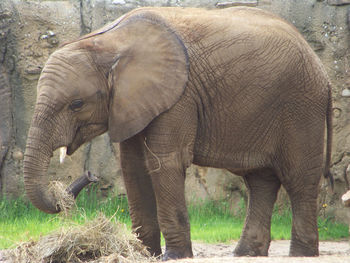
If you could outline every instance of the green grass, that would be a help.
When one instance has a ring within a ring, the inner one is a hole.
[[[192,240],[198,240],[209,243],[222,242],[224,243],[233,240],[239,240],[244,223],[245,213],[245,206],[242,200],[238,214],[234,216],[231,216],[229,204],[225,202],[206,202],[197,206],[190,205],[189,209],[191,225],[191,234]],[[281,212],[276,208],[272,216],[271,231],[271,236],[272,240],[285,240],[291,238],[292,218],[292,213],[290,207],[286,206]],[[321,215],[318,219],[319,240],[338,240],[350,237],[349,236],[349,228],[347,225],[336,222],[331,218],[326,218]]]
[[[325,240],[340,240],[349,237],[349,230],[348,225],[336,222],[331,218],[327,218],[323,216],[319,216],[318,223],[319,239],[324,241]],[[272,220],[271,235],[273,240],[290,239],[291,237],[290,233],[292,225],[292,215],[291,210],[292,209],[288,208],[280,212],[275,211],[273,215]]]
[[[245,213],[245,207],[243,199],[239,205],[240,209],[236,215],[232,216],[230,212],[230,208],[228,202],[207,202],[197,205],[190,205],[189,210],[191,225],[191,234],[192,240],[202,241],[210,243],[221,242],[225,243],[230,241],[239,239],[244,225]],[[292,216],[291,208],[289,206],[285,206],[280,212],[276,207],[272,217],[271,232],[271,240],[286,240],[291,238]],[[336,222],[331,218],[326,218],[321,215],[318,219],[319,240],[338,240],[350,237],[349,236],[349,229],[347,225]]]
[[[197,202],[188,206],[190,220],[191,226],[191,236],[192,240],[195,240],[209,243],[226,242],[235,239],[239,239],[244,222],[244,202],[240,202],[240,209],[236,216],[232,216],[230,212],[229,204],[226,202],[214,202],[207,201],[205,202]]]
[[[41,212],[23,199],[11,200],[4,199],[0,200],[0,249],[8,248],[22,241],[36,240],[42,235],[44,235],[60,227],[65,224],[71,224],[71,220],[78,223],[82,223],[97,216],[101,212],[110,218],[114,215],[116,219],[127,224],[130,228],[130,218],[128,213],[127,200],[125,196],[108,197],[103,201],[99,201],[95,189],[91,188],[79,195],[77,202],[77,212],[73,214],[69,220],[64,219],[61,215],[50,215]],[[193,240],[211,243],[226,242],[239,239],[244,222],[245,214],[245,206],[243,201],[240,202],[240,208],[236,215],[231,215],[229,204],[226,202],[208,202],[197,202],[189,205],[188,207],[191,225],[191,238]],[[348,227],[329,218],[320,217],[318,222],[319,228],[320,240],[334,240],[348,238]],[[291,223],[291,212],[288,207],[281,211],[275,211],[272,220],[272,239],[290,239]]]

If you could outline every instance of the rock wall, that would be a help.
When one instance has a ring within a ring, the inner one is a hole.
[[[295,25],[308,41],[324,63],[333,83],[334,111],[333,173],[335,180],[335,193],[331,192],[326,181],[322,183],[320,205],[327,203],[327,212],[339,218],[345,218],[346,211],[341,207],[340,197],[350,186],[345,171],[350,162],[350,76],[350,64],[349,43],[350,31],[349,0],[330,0],[326,1],[312,0],[247,0],[235,1],[199,0],[87,0],[53,1],[1,0],[0,5],[0,188],[1,194],[16,195],[23,194],[22,163],[27,133],[34,107],[36,96],[36,84],[42,68],[49,55],[61,44],[100,27],[134,8],[144,6],[169,6],[219,8],[237,5],[256,6],[278,14]],[[113,156],[118,154],[117,145],[112,145],[106,133],[82,147],[58,169],[58,154],[53,157],[49,173],[52,178],[64,178],[68,182],[88,169],[102,179],[99,187],[104,190],[115,189],[120,193],[124,192],[119,164]],[[225,199],[232,203],[233,210],[240,199],[245,198],[245,193],[241,178],[234,176],[225,171],[208,168],[190,167],[187,178],[188,198],[198,198]]]

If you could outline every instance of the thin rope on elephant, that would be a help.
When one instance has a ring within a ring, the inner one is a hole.
[[[150,173],[159,171],[160,170],[162,165],[161,166],[161,162],[159,156],[158,158],[156,154],[152,152],[150,148],[148,146],[146,141],[147,139],[145,136],[144,144],[147,150],[155,157],[158,162],[159,167],[157,169],[150,171]]]

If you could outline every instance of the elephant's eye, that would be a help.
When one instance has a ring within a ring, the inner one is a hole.
[[[81,109],[84,104],[84,102],[80,99],[75,99],[77,100],[73,100],[70,105],[70,109],[73,111],[79,111]]]

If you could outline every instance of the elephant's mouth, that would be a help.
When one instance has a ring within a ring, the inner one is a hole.
[[[94,124],[89,124],[82,126],[78,128],[72,141],[72,142],[65,146],[60,147],[60,161],[62,157],[64,161],[65,154],[71,155],[83,144],[86,142],[90,141],[97,136],[101,135],[102,134],[107,131],[107,128],[105,124],[99,123],[92,123]]]
[[[68,155],[72,155],[83,143],[84,142],[78,143],[73,142],[73,143],[67,146],[67,153]]]

